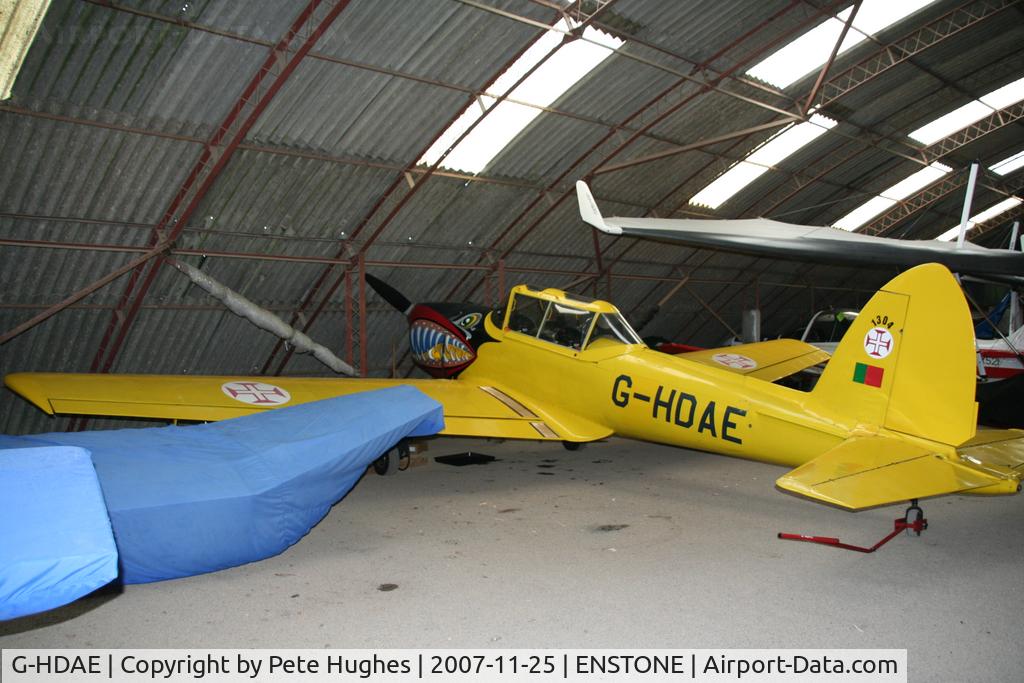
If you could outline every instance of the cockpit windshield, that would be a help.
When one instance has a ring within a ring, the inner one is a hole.
[[[509,328],[515,331],[566,347],[578,350],[586,336],[596,313],[567,305],[523,295],[517,294],[513,297],[511,314],[509,318]]]
[[[619,313],[602,313],[586,308],[516,293],[512,298],[512,305],[508,320],[508,329],[574,350],[591,349],[595,343],[599,345],[610,343],[641,344],[640,339]]]
[[[598,317],[587,343],[586,349],[593,348],[595,344],[602,342],[617,342],[625,344],[639,344],[643,342],[621,314],[615,313],[602,313]]]

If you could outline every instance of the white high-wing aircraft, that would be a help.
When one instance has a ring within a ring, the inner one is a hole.
[[[578,180],[576,186],[580,211],[584,221],[605,233],[679,243],[691,247],[713,249],[750,255],[851,266],[893,266],[905,269],[925,263],[940,263],[955,272],[1024,287],[1024,252],[987,248],[969,243],[958,249],[955,243],[936,240],[905,240],[860,234],[829,227],[796,225],[763,218],[731,220],[727,219],[680,219],[609,217],[602,216],[586,183]]]

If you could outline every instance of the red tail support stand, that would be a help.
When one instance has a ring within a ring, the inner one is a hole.
[[[786,540],[793,540],[821,544],[864,553],[872,553],[904,531],[910,531],[919,536],[928,526],[921,509],[915,499],[905,513],[905,517],[894,520],[894,530],[885,537],[870,547],[864,547],[843,543],[837,538],[784,533],[779,533],[778,538]]]

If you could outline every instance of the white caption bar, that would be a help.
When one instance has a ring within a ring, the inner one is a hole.
[[[906,683],[907,679],[907,651],[898,649],[818,650],[701,649],[697,650],[563,650],[557,649],[519,650],[474,649],[456,650],[383,650],[204,649],[173,650],[149,649],[51,650],[0,649],[0,678],[4,683],[106,680],[131,682],[156,681],[184,682],[303,681],[645,681],[674,680],[768,682],[772,683],[817,681]]]

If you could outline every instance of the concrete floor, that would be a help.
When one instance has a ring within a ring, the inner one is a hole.
[[[898,537],[873,556],[777,539],[779,530],[834,536],[868,546],[888,532],[903,506],[852,514],[782,494],[772,485],[782,468],[618,439],[570,452],[551,444],[438,439],[430,443],[429,457],[473,450],[500,458],[487,465],[452,467],[431,462],[393,477],[368,476],[304,539],[279,557],[217,573],[90,596],[60,610],[0,624],[0,647],[203,647],[387,648],[392,647],[531,648],[907,648],[910,680],[1019,681],[1019,638],[1024,622],[1024,496],[997,498],[945,497],[923,504],[931,526],[922,538]]]

